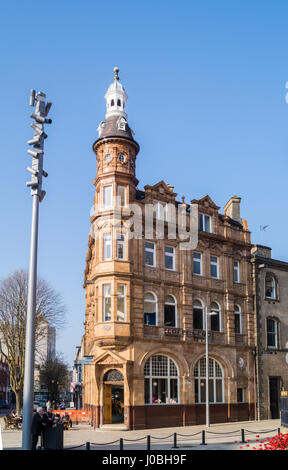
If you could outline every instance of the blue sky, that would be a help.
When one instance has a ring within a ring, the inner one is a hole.
[[[0,197],[1,225],[1,249],[0,278],[5,277],[18,268],[28,268],[31,212],[31,196],[25,184],[30,177],[25,167],[31,163],[27,151],[27,140],[32,137],[29,101],[30,89],[42,90],[53,103],[50,114],[53,124],[47,128],[48,138],[45,143],[45,169],[49,174],[43,185],[48,194],[40,207],[39,274],[50,282],[61,293],[68,308],[68,325],[57,339],[57,345],[71,364],[83,332],[84,312],[84,291],[82,287],[89,228],[89,216],[94,190],[92,182],[96,172],[96,162],[91,145],[97,137],[97,128],[105,113],[104,95],[113,78],[113,66],[120,67],[119,75],[129,97],[127,104],[128,120],[141,147],[136,169],[140,187],[163,180],[174,186],[179,198],[184,195],[187,201],[208,194],[221,209],[232,195],[242,197],[241,216],[248,220],[253,242],[271,246],[273,258],[288,261],[286,203],[288,136],[288,108],[285,99],[288,76],[288,3],[284,0],[227,0],[133,1],[52,0],[48,2],[11,0],[0,5],[0,27],[1,71],[0,78],[1,148]],[[260,231],[260,225],[270,225],[264,233]]]

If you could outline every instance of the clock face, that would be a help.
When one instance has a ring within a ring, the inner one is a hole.
[[[244,360],[241,356],[238,361],[239,367],[242,368],[244,367]]]
[[[107,162],[107,163],[111,161],[112,158],[110,154],[106,154],[105,157],[105,162]]]

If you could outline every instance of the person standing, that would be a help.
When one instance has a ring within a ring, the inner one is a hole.
[[[46,408],[48,413],[50,411],[52,406],[51,407],[51,403],[49,399],[46,403]]]
[[[60,405],[60,410],[65,410],[66,406],[65,407],[65,403],[63,399]]]
[[[43,428],[43,411],[42,407],[38,407],[35,413],[34,414],[32,421],[31,429],[32,439],[32,450],[36,450],[36,448],[38,441],[39,436],[41,436]]]
[[[42,420],[43,418],[43,424],[45,424],[47,428],[48,427],[52,427],[55,419],[55,417],[51,410],[47,410],[47,411],[43,413]]]

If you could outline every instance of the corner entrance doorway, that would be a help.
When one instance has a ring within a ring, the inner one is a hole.
[[[114,369],[107,372],[103,378],[104,396],[104,424],[119,424],[124,423],[124,381],[123,376],[120,371]]]

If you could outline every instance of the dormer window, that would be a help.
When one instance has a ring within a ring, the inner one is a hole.
[[[209,215],[200,213],[199,216],[199,230],[205,232],[211,233],[212,231],[212,223],[211,216]]]
[[[105,122],[103,120],[99,125],[97,130],[99,134],[99,138],[100,137],[102,133],[105,126]]]
[[[118,121],[118,129],[121,130],[126,130],[126,126],[127,122],[124,117],[121,117]]]

